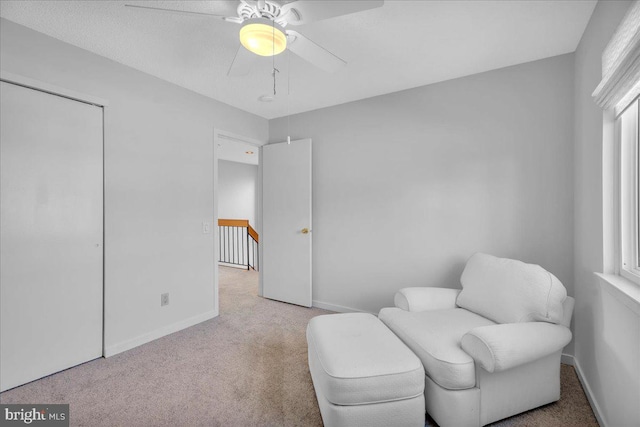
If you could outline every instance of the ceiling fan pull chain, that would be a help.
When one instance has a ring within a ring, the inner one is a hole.
[[[278,69],[274,67],[272,72],[273,80],[273,91],[274,97],[276,94],[276,73],[279,73],[279,71]]]
[[[290,118],[290,77],[291,73],[290,60],[290,50],[287,50],[287,102],[286,106],[287,112],[287,143],[291,145]]]
[[[280,72],[275,67],[275,25],[273,20],[272,22],[272,65],[273,69],[272,73],[273,77],[273,95],[276,96],[276,72]]]

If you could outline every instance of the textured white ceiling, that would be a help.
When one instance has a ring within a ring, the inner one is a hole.
[[[565,0],[427,1],[387,0],[383,7],[296,27],[298,31],[348,62],[347,66],[335,74],[327,74],[286,51],[274,59],[278,70],[275,101],[268,103],[258,101],[259,96],[273,93],[272,58],[261,58],[253,72],[245,77],[228,77],[227,72],[238,47],[238,25],[207,17],[165,13],[128,8],[123,4],[132,4],[204,12],[234,16],[238,1],[124,1],[9,1],[1,0],[0,16],[181,86],[268,119],[334,105],[575,51],[597,1]]]
[[[218,138],[217,143],[217,153],[219,159],[224,160],[254,165],[259,165],[259,146],[243,142],[239,140]]]

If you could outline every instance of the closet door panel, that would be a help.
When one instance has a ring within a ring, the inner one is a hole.
[[[5,390],[101,356],[102,352],[103,320],[103,133],[102,108],[24,87],[2,82],[0,88],[0,364],[0,389]]]

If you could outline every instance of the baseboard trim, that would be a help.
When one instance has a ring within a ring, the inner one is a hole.
[[[110,346],[105,346],[104,357],[110,357],[123,352],[179,331],[195,325],[218,316],[218,313],[214,310],[212,310],[157,329],[129,340],[124,341]]]
[[[227,263],[219,261],[218,264],[220,266],[234,268],[244,270],[248,270],[246,265],[242,265]]]
[[[575,366],[575,359],[573,355],[563,353],[561,356],[561,363],[564,364],[572,366]]]
[[[366,311],[362,310],[344,306],[328,303],[316,300],[313,300],[312,303],[313,307],[340,313],[351,313],[358,312],[369,313]]]
[[[601,427],[607,427],[607,425],[602,414],[602,412],[585,377],[582,372],[578,358],[573,357],[574,361],[574,365],[573,365],[578,377],[596,418],[598,422]]]

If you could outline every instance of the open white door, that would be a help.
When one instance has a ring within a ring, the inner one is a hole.
[[[263,219],[261,241],[261,253],[262,291],[264,297],[276,300],[308,307],[312,306],[312,176],[311,172],[312,144],[310,138],[289,143],[268,144],[262,147],[261,167],[262,171],[262,205]]]

